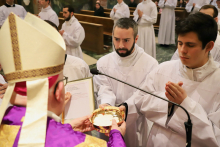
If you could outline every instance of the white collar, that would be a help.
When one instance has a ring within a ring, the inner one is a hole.
[[[50,5],[48,7],[44,8],[42,8],[42,12],[45,12],[51,9],[52,9]]]
[[[149,3],[151,0],[147,0],[145,1],[143,0],[142,3],[145,4]]]
[[[69,19],[71,20],[67,21],[66,20],[66,24],[71,25],[76,19],[74,15]]]
[[[205,64],[201,67],[193,69],[191,69],[182,64],[181,60],[179,60],[180,66],[179,71],[182,77],[193,81],[202,82],[206,77],[212,73],[217,69],[218,69],[218,65],[217,64],[213,59],[211,55],[209,55],[209,59],[206,64]]]
[[[143,52],[144,52],[142,48],[141,48],[137,45],[135,44],[134,52],[130,55],[126,57],[121,57],[117,54],[116,50],[114,53],[116,57],[116,60],[115,60],[119,66],[128,67],[133,66],[139,59]]]
[[[118,2],[117,4],[118,6],[122,6],[124,3],[124,1],[123,1],[119,4]]]
[[[61,118],[54,113],[50,111],[47,111],[47,116],[53,119],[57,122],[61,122]]]

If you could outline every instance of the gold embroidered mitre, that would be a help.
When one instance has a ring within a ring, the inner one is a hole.
[[[19,146],[44,146],[45,141],[46,127],[47,115],[48,89],[48,77],[55,75],[57,75],[62,72],[63,68],[65,53],[65,43],[62,37],[57,30],[52,27],[47,23],[39,18],[29,13],[26,16],[24,20],[23,20],[14,14],[12,12],[8,17],[5,22],[2,26],[0,30],[0,62],[4,71],[6,79],[9,85],[4,96],[3,101],[0,107],[0,121],[1,123],[4,114],[9,102],[15,86],[15,83],[18,82],[26,81],[27,89],[27,105],[24,123],[23,124],[19,141]]]

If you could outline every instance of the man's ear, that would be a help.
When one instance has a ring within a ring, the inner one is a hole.
[[[215,43],[213,41],[209,41],[211,42],[207,43],[206,48],[205,46],[206,52],[210,52],[213,48]]]
[[[55,93],[55,99],[60,102],[61,101],[64,99],[62,95],[62,92],[64,88],[64,86],[63,82],[59,82]]]
[[[135,39],[135,42],[136,44],[139,37],[139,35],[137,35]]]
[[[72,17],[74,14],[73,12],[70,13]]]
[[[218,24],[218,17],[215,17],[214,19]]]

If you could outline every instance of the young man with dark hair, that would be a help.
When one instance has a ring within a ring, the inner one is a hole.
[[[220,128],[219,124],[220,120],[219,114],[220,110],[220,70],[217,63],[213,61],[212,57],[209,53],[212,49],[217,36],[217,25],[215,21],[211,16],[198,12],[198,13],[190,15],[180,23],[177,25],[176,30],[178,37],[178,49],[180,60],[169,61],[161,64],[147,76],[144,83],[140,87],[140,88],[165,98],[180,105],[186,109],[190,115],[193,126],[192,129],[192,147],[200,147],[204,146],[219,147],[220,143]],[[155,146],[160,147],[179,147],[186,146],[186,134],[184,122],[188,119],[186,114],[182,109],[155,97],[139,91],[136,91],[133,96],[126,101],[128,105],[128,114],[142,114],[154,123],[149,136],[147,147],[151,147]],[[122,105],[120,109],[125,109]]]
[[[14,5],[14,0],[6,0],[6,1],[5,5],[1,6],[0,9],[0,29],[1,27],[6,19],[7,19],[8,15],[12,12],[18,16],[23,19],[25,18],[27,12],[26,11],[23,6],[15,4]]]
[[[120,18],[116,23],[113,30],[113,44],[115,48],[115,51],[109,54],[104,56],[98,60],[97,65],[98,70],[101,72],[134,85],[138,87],[143,81],[146,77],[148,73],[152,70],[157,67],[158,63],[155,59],[146,53],[145,53],[143,49],[136,44],[138,37],[138,27],[135,21],[129,18]],[[107,77],[100,75],[96,75],[98,76],[94,76],[94,81],[97,86],[98,92],[97,102],[99,107],[110,105],[115,106],[127,100],[137,90],[124,84]],[[150,127],[146,120],[144,116],[140,116],[138,121],[134,121],[130,118],[127,119],[127,129],[125,137],[125,140],[127,147],[135,147],[146,146],[147,138],[147,133],[150,129]],[[138,125],[141,128],[137,128]]]
[[[42,5],[42,9],[41,11],[38,15],[41,19],[46,20],[48,20],[56,24],[58,28],[59,24],[59,20],[57,15],[55,11],[51,8],[50,4],[50,0],[39,0],[39,3],[41,7]]]
[[[83,56],[82,51],[80,46],[82,43],[85,37],[85,33],[84,29],[79,22],[74,16],[74,11],[73,7],[69,6],[64,6],[63,9],[63,16],[65,20],[65,21],[62,25],[62,27],[60,31],[59,31],[64,40],[66,44],[66,54],[72,55],[80,58],[83,59]]]
[[[200,12],[205,14],[209,15],[214,18],[215,21],[218,22],[218,11],[216,7],[212,5],[203,5],[205,6],[201,7]],[[217,38],[217,40],[216,38],[215,44],[213,48],[210,52],[214,60],[215,61],[220,63],[220,36],[218,33]],[[177,51],[176,49],[176,51],[172,57],[171,60],[175,60],[179,59],[178,49]]]

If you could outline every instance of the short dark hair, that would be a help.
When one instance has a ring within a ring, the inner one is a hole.
[[[50,0],[46,0],[44,1],[49,1],[50,4],[51,1]]]
[[[98,4],[100,6],[101,6],[100,3],[95,3]]]
[[[176,27],[176,32],[178,36],[181,35],[183,35],[190,32],[194,32],[197,34],[198,38],[202,43],[202,48],[204,49],[209,42],[211,41],[215,42],[217,35],[218,27],[216,21],[209,15],[204,14],[200,12],[196,12],[198,13],[192,14],[190,15],[179,23]]]
[[[209,9],[213,9],[214,13],[213,14],[213,18],[219,17],[218,16],[218,10],[215,6],[211,5],[206,5],[202,6],[200,10],[204,9],[203,10]]]
[[[121,18],[118,20],[117,21],[114,27],[113,32],[113,34],[116,27],[123,29],[127,29],[132,28],[134,32],[134,37],[135,39],[138,33],[138,25],[137,24],[133,19],[129,18]]]
[[[48,20],[45,20],[45,22],[46,22],[52,26],[53,27],[57,29],[58,32],[58,28],[57,25],[52,22]]]
[[[68,5],[67,5],[62,8],[68,8],[68,10],[71,14],[72,11],[74,14],[74,8],[72,6]]]

